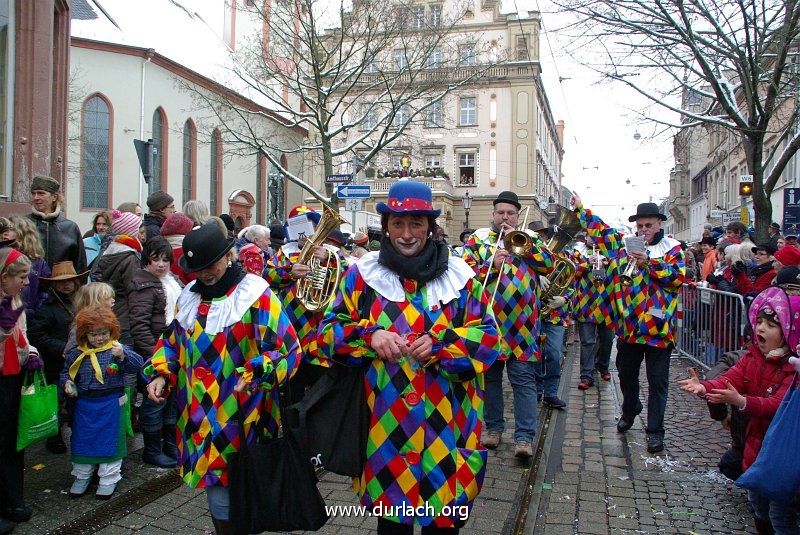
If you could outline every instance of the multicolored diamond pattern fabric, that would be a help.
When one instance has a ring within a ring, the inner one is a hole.
[[[540,289],[539,275],[548,275],[553,268],[554,256],[537,237],[531,236],[533,245],[530,252],[523,256],[513,256],[504,265],[498,281],[497,272],[493,267],[485,291],[489,297],[498,283],[493,308],[501,338],[502,359],[513,357],[520,361],[537,360],[541,358],[539,314],[541,306],[539,297]],[[483,281],[490,270],[489,262],[494,252],[497,239],[497,234],[486,227],[473,232],[463,249],[462,256],[476,273],[478,278]]]
[[[331,365],[330,361],[320,357],[317,342],[317,327],[324,314],[324,310],[310,311],[297,299],[297,281],[291,277],[291,271],[293,264],[297,262],[301,251],[295,250],[288,254],[281,248],[268,260],[264,273],[264,277],[272,289],[278,293],[281,302],[297,333],[303,353],[303,362],[327,367]],[[339,255],[342,273],[346,270],[348,265],[344,255]]]
[[[248,443],[255,441],[254,423],[260,418],[266,418],[266,430],[271,437],[278,431],[279,423],[278,392],[276,386],[285,382],[296,371],[300,358],[299,344],[294,330],[277,297],[267,289],[251,306],[240,320],[212,336],[204,330],[207,315],[198,315],[191,330],[186,330],[175,320],[158,342],[153,356],[142,373],[148,380],[163,375],[177,395],[179,465],[183,479],[190,487],[227,486],[227,457],[238,450],[240,440],[235,422],[239,408],[244,411],[245,436]],[[254,380],[254,389],[236,395],[234,388],[238,380],[236,370],[239,366],[257,370]]]
[[[397,507],[384,517],[401,523],[453,527],[457,516],[442,515],[443,506],[470,506],[482,486],[486,463],[486,450],[480,445],[483,411],[483,374],[499,355],[499,345],[496,327],[480,282],[471,278],[457,299],[430,310],[426,290],[412,281],[403,281],[405,301],[391,302],[368,286],[355,264],[346,273],[336,297],[320,327],[320,350],[327,357],[347,365],[361,365],[366,358],[370,363],[365,378],[367,403],[372,413],[367,450],[367,461],[362,477],[354,479],[354,487],[364,507]],[[434,340],[434,364],[423,369],[416,360],[405,356],[396,363],[380,360],[368,343],[377,328],[404,335],[411,333],[430,333]]]
[[[620,275],[625,272],[629,261],[620,233],[587,210],[579,206],[576,211],[588,235],[595,239],[598,248],[603,256],[609,259],[608,271],[611,275],[609,295],[615,308],[617,336],[629,343],[644,344],[656,347],[668,347],[675,344],[675,324],[680,286],[686,282],[685,259],[678,241],[664,236],[657,244],[647,245],[649,260],[646,268],[634,270],[631,286],[623,286],[620,281]]]
[[[576,265],[575,287],[576,291],[576,300],[574,308],[575,320],[610,326],[614,325],[616,321],[615,309],[612,305],[612,300],[607,283],[611,278],[606,269],[604,277],[597,280],[592,273],[593,266],[585,257],[579,254],[572,258]],[[603,265],[608,266],[607,262]]]

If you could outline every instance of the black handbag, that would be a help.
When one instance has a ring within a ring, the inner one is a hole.
[[[257,441],[249,446],[245,441],[242,410],[237,411],[240,442],[239,451],[229,456],[230,520],[234,533],[257,533],[268,531],[318,530],[327,522],[328,516],[325,509],[325,503],[317,487],[318,480],[313,468],[308,461],[308,453],[285,423],[284,397],[282,392],[279,403],[282,422],[282,435],[268,439],[264,435],[264,418],[260,418],[256,424]]]
[[[287,408],[288,420],[293,431],[307,447],[312,465],[340,475],[355,477],[361,476],[366,459],[366,448],[369,430],[370,412],[366,402],[364,383],[365,367],[351,367],[335,364],[311,387],[307,390],[302,400]]]

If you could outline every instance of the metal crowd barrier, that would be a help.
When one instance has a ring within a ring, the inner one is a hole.
[[[744,329],[747,322],[746,305],[742,295],[688,284],[681,286],[679,306],[682,313],[678,315],[678,337],[675,349],[679,354],[688,358],[705,368],[709,368],[715,365],[723,353],[740,349],[744,346]]]

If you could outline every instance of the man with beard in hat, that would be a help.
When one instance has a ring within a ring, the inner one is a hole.
[[[63,215],[63,197],[60,192],[62,186],[56,179],[45,176],[35,176],[31,183],[31,204],[32,212],[27,216],[35,223],[41,239],[47,265],[52,266],[59,261],[71,261],[76,271],[81,272],[86,269],[86,258],[82,235],[77,225]]]
[[[627,250],[620,234],[612,227],[583,207],[579,197],[574,194],[571,203],[588,235],[596,240],[600,253],[609,260],[608,271],[612,276],[608,284],[608,290],[617,318],[617,366],[623,398],[622,413],[617,424],[618,433],[624,433],[628,431],[643,408],[639,398],[639,372],[643,359],[646,364],[648,385],[647,438],[647,452],[656,453],[664,449],[664,414],[668,395],[670,356],[675,343],[675,323],[680,287],[687,280],[684,255],[679,242],[664,235],[660,224],[668,218],[660,213],[655,203],[638,204],[636,214],[629,217],[629,222],[635,222],[637,235],[644,239],[644,250]],[[623,283],[621,276],[635,263],[629,283]]]
[[[498,334],[480,280],[462,259],[451,256],[446,244],[432,240],[438,210],[433,209],[431,189],[425,184],[408,180],[397,182],[389,189],[387,203],[378,203],[383,236],[380,251],[367,253],[347,271],[320,327],[320,350],[328,357],[349,366],[366,366],[365,382],[366,400],[371,416],[363,475],[353,481],[362,505],[370,510],[379,505],[384,512],[378,520],[377,533],[414,533],[414,524],[422,525],[422,533],[457,533],[481,487],[486,470],[487,452],[480,446],[481,408],[483,403],[482,376],[499,355]]]
[[[515,456],[525,458],[533,456],[533,441],[536,430],[537,407],[536,364],[542,355],[539,341],[540,327],[540,276],[547,275],[552,269],[555,257],[530,230],[524,229],[531,241],[531,250],[519,256],[512,255],[504,246],[500,233],[506,234],[517,228],[521,206],[517,194],[511,191],[504,191],[493,201],[492,226],[474,231],[464,246],[463,256],[481,281],[488,280],[485,290],[490,299],[494,295],[493,307],[501,340],[501,357],[486,371],[486,433],[482,440],[485,447],[492,449],[499,445],[504,425],[502,379],[503,368],[507,366],[507,372],[514,396],[515,432]]]

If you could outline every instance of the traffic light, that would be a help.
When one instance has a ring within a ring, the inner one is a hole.
[[[750,182],[739,182],[739,196],[751,196],[753,192],[753,184]]]

